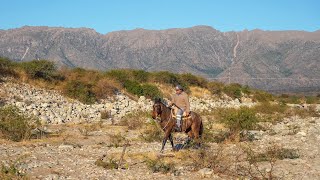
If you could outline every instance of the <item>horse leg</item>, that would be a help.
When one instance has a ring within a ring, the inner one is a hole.
[[[188,137],[187,137],[185,142],[184,145],[185,146],[189,145],[192,139],[193,139],[193,135],[192,131],[190,131],[186,134],[188,134]]]
[[[163,153],[164,148],[167,141],[171,133],[170,131],[166,130],[165,133],[165,135],[162,142],[162,147],[160,152]]]
[[[173,152],[174,151],[176,150],[174,146],[172,134],[170,132],[169,138],[172,148]]]
[[[196,143],[196,148],[200,148],[200,144],[201,146],[200,142],[199,129],[196,128],[191,130],[194,132],[192,134],[194,135],[195,145]]]

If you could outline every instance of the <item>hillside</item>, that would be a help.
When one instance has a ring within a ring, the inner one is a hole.
[[[320,161],[317,157],[319,152],[320,124],[319,104],[288,104],[276,101],[254,102],[245,93],[252,91],[237,86],[243,93],[241,98],[232,98],[225,95],[219,96],[211,94],[198,93],[199,98],[195,92],[205,89],[198,87],[190,87],[190,98],[192,110],[200,114],[204,123],[204,134],[201,141],[202,145],[200,149],[191,146],[183,146],[187,134],[181,133],[173,133],[174,142],[178,151],[173,151],[168,142],[163,153],[159,153],[164,132],[160,127],[157,120],[151,118],[153,101],[142,96],[136,100],[129,98],[126,94],[119,93],[89,105],[64,95],[62,91],[51,89],[60,84],[51,80],[36,79],[14,78],[9,76],[0,78],[0,179],[202,179],[312,179],[317,179],[319,175]],[[65,81],[70,80],[76,76],[79,81],[88,81],[86,74],[90,77],[91,82],[98,76],[91,71],[75,69],[73,73],[79,74],[67,74]],[[172,90],[171,85],[155,83],[159,86],[167,86]],[[237,127],[241,126],[240,130],[234,131]],[[39,88],[42,84],[47,88]],[[227,92],[225,87],[222,92]],[[0,68],[6,67],[1,64]]]
[[[202,76],[209,79],[217,79],[223,82],[235,82],[274,92],[319,92],[320,84],[319,64],[320,50],[320,31],[313,32],[295,31],[265,31],[259,30],[235,32],[221,32],[207,26],[198,26],[182,29],[150,30],[140,29],[112,32],[104,35],[98,33],[91,29],[81,28],[37,27],[26,27],[0,31],[0,56],[7,57],[16,61],[26,61],[34,59],[50,59],[60,66],[79,67],[102,70],[108,70],[116,68],[127,68],[140,69],[148,71],[155,71],[166,70],[178,73],[190,73]]]

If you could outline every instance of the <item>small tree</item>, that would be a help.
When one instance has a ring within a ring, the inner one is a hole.
[[[228,110],[221,113],[221,117],[220,121],[226,125],[230,130],[231,134],[234,137],[231,139],[238,140],[239,140],[240,136],[240,132],[243,130],[248,130],[253,129],[256,125],[258,121],[258,117],[257,119],[255,112],[251,109],[247,107],[242,107],[239,109],[228,109]]]

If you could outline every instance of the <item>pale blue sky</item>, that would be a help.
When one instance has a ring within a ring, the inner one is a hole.
[[[256,28],[266,30],[297,30],[314,31],[320,29],[320,0],[214,0],[111,0],[0,0],[1,4],[0,29],[7,29],[16,28],[27,25],[32,26],[40,26],[85,27],[95,29],[96,31],[104,34],[108,32],[120,30],[128,30],[137,28],[154,29],[183,28],[199,25],[207,25],[212,27],[221,31],[239,31],[245,29],[251,30]]]

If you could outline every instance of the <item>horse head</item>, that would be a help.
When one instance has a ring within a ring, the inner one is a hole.
[[[160,116],[163,110],[162,109],[162,103],[161,98],[156,98],[154,102],[152,116],[153,119],[155,119],[159,116]]]

